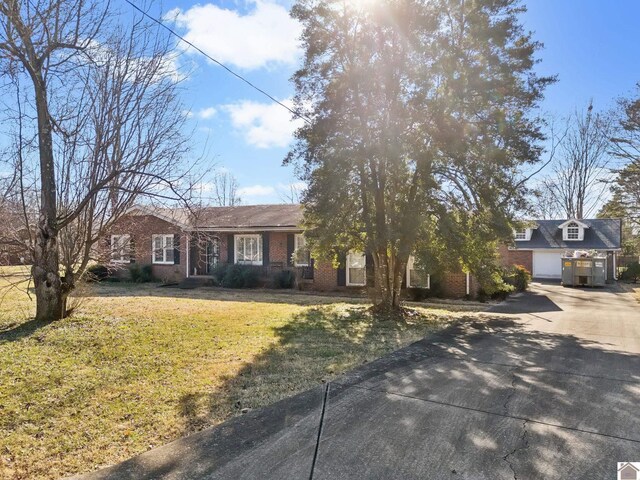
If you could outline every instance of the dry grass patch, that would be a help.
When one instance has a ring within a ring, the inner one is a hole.
[[[447,311],[419,309],[420,314],[405,321],[379,320],[367,312],[366,305],[323,297],[278,294],[257,291],[225,292],[210,290],[183,291],[147,285],[96,285],[91,292],[85,292],[75,316],[49,325],[38,325],[29,320],[35,307],[25,294],[13,289],[0,306],[0,479],[56,478],[112,464],[189,433],[216,424],[248,408],[258,408],[315,385],[338,374],[412,342],[443,325],[457,315]]]

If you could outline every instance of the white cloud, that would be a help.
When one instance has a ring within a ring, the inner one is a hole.
[[[161,57],[155,56],[150,57],[142,55],[136,56],[136,51],[123,53],[113,49],[111,45],[99,42],[95,40],[91,40],[87,45],[85,53],[91,56],[92,59],[97,65],[102,66],[108,62],[111,64],[115,74],[121,75],[129,81],[135,83],[139,81],[143,78],[148,79],[150,74],[154,75],[151,79],[153,83],[161,82],[166,77],[174,82],[184,81],[187,77],[187,73],[182,70],[179,60],[180,53],[167,53]]]
[[[186,31],[184,38],[214,58],[223,63],[245,69],[256,69],[272,64],[295,64],[300,54],[298,38],[301,32],[301,25],[289,16],[287,9],[272,0],[248,0],[247,4],[253,7],[245,14],[209,3],[202,5],[196,5],[186,10],[177,8],[170,11],[165,18],[174,22]],[[193,49],[188,50],[195,53]]]
[[[262,103],[244,100],[238,103],[226,105],[222,108],[229,113],[233,127],[242,133],[247,143],[259,148],[286,147],[291,143],[294,132],[302,120],[291,120],[291,113],[280,105],[273,103]],[[281,102],[291,108],[293,102],[289,99]]]
[[[238,194],[242,197],[260,197],[269,196],[275,194],[276,192],[275,188],[271,186],[257,185],[252,186],[244,187],[238,189]]]
[[[209,119],[213,117],[217,112],[217,110],[213,107],[207,107],[209,108],[204,108],[200,110],[197,112],[197,116],[202,119]]]

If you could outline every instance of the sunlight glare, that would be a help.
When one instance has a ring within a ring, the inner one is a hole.
[[[348,3],[349,3],[354,7],[358,9],[370,9],[374,6],[379,3],[380,0],[349,0]]]

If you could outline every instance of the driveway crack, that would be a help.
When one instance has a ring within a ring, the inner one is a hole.
[[[328,398],[329,396],[330,382],[327,382],[325,386],[324,391],[321,411],[316,441],[312,463],[310,473],[309,480],[313,480],[316,464],[318,458],[320,441],[321,441]]]
[[[508,415],[509,404],[516,392],[516,383],[517,381],[516,372],[519,368],[519,366],[514,366],[510,371],[511,379],[511,383],[510,390],[503,404],[503,411],[504,415]]]
[[[522,426],[522,434],[519,439],[518,445],[511,451],[504,456],[503,459],[508,465],[512,472],[514,480],[518,480],[518,476],[515,468],[513,464],[510,460],[510,457],[520,451],[529,448],[529,441],[528,432],[527,428],[528,420],[524,420]]]

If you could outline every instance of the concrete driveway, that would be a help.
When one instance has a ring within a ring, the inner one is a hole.
[[[331,383],[154,450],[116,466],[88,475],[87,479],[158,478],[183,479],[551,479],[616,479],[616,461],[640,461],[640,310],[631,295],[614,290],[569,290],[553,284],[534,284],[532,291],[494,308],[485,320],[459,324],[352,372]]]

